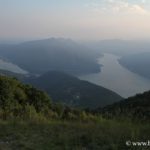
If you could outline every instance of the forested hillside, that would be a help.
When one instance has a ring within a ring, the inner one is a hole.
[[[115,118],[121,118],[121,117],[125,118],[129,118],[135,120],[149,120],[150,118],[150,91],[148,91],[141,94],[137,94],[136,96],[130,97],[129,98],[113,104],[105,107],[101,109],[101,108],[97,111],[100,112],[106,117]]]
[[[52,98],[54,102],[60,102],[70,106],[78,107],[83,108],[89,108],[94,109],[98,107],[102,107],[113,103],[122,99],[122,97],[112,91],[100,86],[98,86],[89,82],[81,80],[71,75],[66,74],[66,73],[55,71],[50,71],[38,77],[27,78],[27,82],[41,89],[46,91]]]
[[[87,115],[84,110],[77,109],[70,107],[64,105],[60,103],[54,103],[48,95],[48,94],[43,91],[37,89],[30,85],[28,85],[24,84],[17,80],[17,79],[4,76],[0,76],[0,119],[5,120],[17,119],[24,120],[32,119],[39,120],[46,120],[54,118],[55,119],[76,119],[83,118],[87,116],[88,118],[88,113]],[[89,114],[90,117],[92,115],[90,114]]]
[[[25,85],[13,78],[9,78],[5,76],[0,76],[0,117],[4,119],[16,117],[23,118],[30,117],[28,116],[30,112],[30,111],[34,111],[38,113],[44,112],[45,114],[48,110],[49,111],[51,104],[51,100],[48,95],[44,92],[37,89],[29,85]]]

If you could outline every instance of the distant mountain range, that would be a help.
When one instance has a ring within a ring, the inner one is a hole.
[[[127,40],[114,39],[110,40],[104,40],[92,42],[88,42],[84,44],[87,45],[90,49],[94,49],[98,53],[111,53],[116,55],[123,56],[130,55],[138,53],[146,52],[150,51],[150,43],[149,41]]]
[[[100,70],[100,65],[96,63],[96,58],[100,56],[100,54],[98,55],[91,50],[86,47],[71,40],[67,39],[57,38],[59,39],[53,38],[50,39],[42,40],[26,42],[21,44],[13,45],[0,45],[0,57],[9,61],[15,64],[16,64],[23,69],[26,70],[31,73],[40,74],[47,72],[47,71],[56,70],[62,71],[73,74],[84,74],[94,72],[99,72]]]

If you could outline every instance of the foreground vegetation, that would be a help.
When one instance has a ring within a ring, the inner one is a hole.
[[[129,150],[145,150],[149,148],[145,146],[140,147],[134,146],[127,146],[125,141],[136,141],[134,142],[142,141],[146,141],[150,139],[150,132],[149,119],[143,120],[139,118],[135,119],[130,118],[131,115],[127,117],[123,116],[121,112],[121,118],[120,116],[114,117],[115,116],[113,112],[119,112],[118,109],[122,112],[127,112],[122,109],[123,105],[118,104],[112,107],[109,106],[106,110],[106,113],[99,113],[98,110],[94,112],[94,111],[81,110],[64,106],[60,104],[55,104],[51,102],[51,98],[44,92],[37,89],[29,85],[25,85],[15,79],[6,77],[4,76],[0,76],[0,150]],[[129,103],[129,108],[127,104],[124,110],[130,110],[131,106],[134,106]],[[137,104],[136,107],[132,107],[132,109],[137,108]],[[137,110],[144,110],[144,106],[142,109]],[[114,116],[112,118],[110,114]],[[149,102],[146,100],[147,104]],[[145,100],[145,93],[144,98]]]
[[[25,121],[15,122],[17,121],[1,122],[0,125],[0,149],[3,150],[61,150],[120,150],[137,149],[141,150],[148,149],[148,147],[134,147],[126,146],[126,141],[147,141],[150,136],[150,128],[148,124],[143,125],[141,124],[136,124],[125,122],[119,122],[115,121],[102,119],[96,122],[90,121],[67,121],[53,120],[45,122]]]

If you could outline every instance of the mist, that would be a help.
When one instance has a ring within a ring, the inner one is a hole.
[[[62,2],[57,2],[53,0],[48,0],[39,1],[31,0],[33,1],[25,0],[27,1],[14,0],[13,2],[10,0],[4,1],[0,0],[0,23],[1,21],[0,30],[0,38],[4,41],[12,41],[15,39],[21,40],[42,39],[50,37],[56,37],[71,38],[75,40],[97,40],[112,39],[135,40],[139,39],[144,40],[150,39],[150,2],[140,0],[136,1],[126,0],[128,1],[118,0],[114,1],[104,0],[100,1],[94,0],[91,2],[90,0],[76,1],[70,0],[65,0]]]

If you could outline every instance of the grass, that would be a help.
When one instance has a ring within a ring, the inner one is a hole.
[[[77,121],[61,121],[54,120],[47,122],[27,122],[19,121],[21,122],[11,121],[0,121],[0,150],[114,150],[139,149],[144,150],[144,148],[148,150],[148,147],[127,147],[125,142],[129,140],[138,141],[142,141],[150,139],[150,128],[148,124],[142,125],[144,124],[138,124],[126,122],[120,122],[112,120],[103,120],[95,122],[89,121],[85,122]]]

